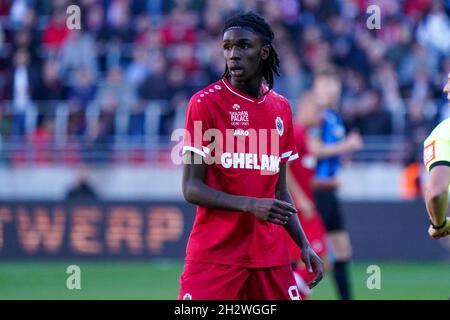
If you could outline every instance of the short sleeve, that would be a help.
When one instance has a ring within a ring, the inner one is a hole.
[[[190,100],[186,112],[185,131],[183,147],[183,154],[187,151],[191,151],[205,157],[210,151],[207,146],[209,142],[203,140],[204,132],[213,127],[213,119],[208,109],[207,100],[201,99],[194,95]]]
[[[299,157],[296,146],[294,133],[292,119],[292,113],[290,108],[289,105],[287,109],[286,126],[286,133],[285,131],[286,136],[284,145],[282,149],[281,156],[281,163],[285,163],[296,159]]]
[[[436,165],[445,165],[450,166],[450,140],[431,139],[427,139],[424,144],[423,158],[426,169],[429,171]]]

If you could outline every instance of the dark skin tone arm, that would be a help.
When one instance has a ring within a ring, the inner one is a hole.
[[[311,288],[315,287],[323,277],[324,268],[321,260],[311,247],[302,228],[297,214],[293,214],[292,216],[284,227],[290,236],[301,250],[302,252],[301,257],[307,268],[308,272],[315,272],[317,276],[307,285]],[[280,166],[279,178],[276,187],[276,198],[291,204],[294,206],[293,200],[288,190],[287,183],[287,164],[283,162]]]
[[[212,208],[224,210],[247,212],[253,214],[259,218],[269,222],[281,225],[285,225],[296,210],[294,206],[289,203],[275,199],[261,199],[252,197],[232,195],[217,190],[204,183],[207,166],[200,155],[187,151],[183,157],[184,164],[183,173],[183,182],[182,187],[184,196],[187,201],[193,204],[202,206],[208,208]]]
[[[268,198],[258,198],[243,196],[231,195],[217,190],[209,186],[204,183],[207,165],[201,156],[191,152],[186,152],[183,157],[184,163],[182,188],[184,197],[188,202],[205,207],[225,210],[246,212],[268,222],[284,226],[297,245],[302,249],[302,259],[310,272],[315,271],[317,274],[315,279],[309,284],[310,288],[314,287],[323,277],[323,265],[320,259],[313,251],[301,227],[297,216],[295,207],[287,189],[286,182],[286,171],[285,164],[280,165],[280,177],[277,184],[276,195],[276,199]]]

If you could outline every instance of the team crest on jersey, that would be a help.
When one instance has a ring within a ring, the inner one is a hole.
[[[432,143],[424,147],[424,151],[423,155],[425,166],[427,166],[429,162],[431,162],[435,157],[435,141],[432,142]]]
[[[240,105],[236,104],[234,104],[232,108],[235,110],[239,110],[240,109]]]
[[[275,121],[276,127],[276,129],[279,135],[282,136],[284,131],[284,125],[282,119],[279,117],[277,117]]]

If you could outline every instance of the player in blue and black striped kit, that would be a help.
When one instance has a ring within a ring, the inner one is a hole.
[[[314,79],[313,92],[319,113],[323,111],[323,119],[321,127],[311,130],[311,149],[318,159],[315,178],[313,186],[315,202],[324,222],[327,232],[327,238],[330,244],[330,250],[333,254],[333,274],[342,300],[351,300],[351,293],[348,275],[348,264],[351,258],[352,251],[348,233],[345,228],[338,197],[337,196],[338,182],[336,177],[341,165],[340,158],[342,154],[362,148],[362,139],[358,133],[352,132],[346,136],[344,125],[338,111],[338,107],[341,91],[341,83],[338,72],[333,68],[329,68],[316,74]]]

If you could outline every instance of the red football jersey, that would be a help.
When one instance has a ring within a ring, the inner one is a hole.
[[[314,201],[313,195],[312,184],[315,173],[315,171],[317,160],[315,156],[311,154],[308,144],[308,136],[307,129],[299,124],[293,124],[294,132],[294,137],[297,150],[299,154],[301,154],[299,161],[295,161],[289,164],[290,166],[290,170],[295,180],[300,186],[310,200]]]
[[[215,189],[229,194],[262,198],[274,198],[280,164],[298,158],[292,130],[292,113],[287,99],[272,91],[257,99],[237,90],[225,78],[198,92],[191,99],[187,108],[186,125],[187,130],[184,141],[183,153],[188,150],[202,155],[208,162],[205,183]],[[197,212],[186,250],[187,260],[252,267],[266,267],[289,264],[289,255],[283,227],[262,220],[250,213],[235,211],[213,209],[197,206]]]
[[[308,134],[306,128],[296,123],[293,124],[294,137],[297,150],[301,156],[299,160],[291,162],[289,165],[290,171],[294,179],[300,186],[307,197],[314,202],[312,184],[315,175],[315,171],[317,160],[315,156],[311,154],[308,143]],[[299,218],[303,229],[313,249],[317,254],[322,255],[326,253],[326,233],[322,218],[317,211],[310,220],[306,220],[300,213]],[[299,259],[301,254],[300,250],[293,240],[287,235],[291,254],[294,261]],[[298,208],[298,203],[293,199],[297,208]]]

